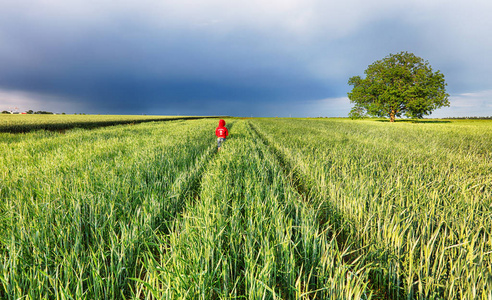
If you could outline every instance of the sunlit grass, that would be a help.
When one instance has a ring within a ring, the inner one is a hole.
[[[492,201],[492,122],[482,121],[430,124],[393,124],[373,122],[285,120],[281,121],[259,120],[253,122],[300,173],[316,200],[325,204],[335,227],[338,223],[347,234],[348,238],[359,245],[367,263],[373,265],[370,279],[378,289],[383,289],[394,298],[425,299],[445,298],[450,299],[490,299],[492,295],[492,245],[491,241]],[[332,214],[333,207],[338,211],[338,216]]]
[[[440,123],[386,123],[373,121],[269,119],[227,120],[231,135],[217,154],[214,133],[217,120],[172,121],[110,127],[92,130],[74,129],[61,133],[43,130],[24,134],[0,133],[0,299],[364,299],[385,297],[391,299],[490,299],[492,295],[492,212],[492,134],[490,122],[483,121]]]
[[[180,195],[187,193],[189,179],[192,175],[195,164],[205,154],[213,149],[213,138],[208,135],[214,129],[212,121],[187,121],[115,127],[91,131],[77,130],[68,132],[64,135],[41,132],[24,135],[22,139],[13,141],[5,133],[6,141],[0,141],[0,177],[1,212],[0,222],[0,298],[17,299],[27,296],[33,299],[51,298],[60,299],[70,298],[103,299],[125,298],[129,296],[133,282],[128,278],[140,275],[142,253],[148,251],[155,231],[167,230],[168,224],[181,210]]]

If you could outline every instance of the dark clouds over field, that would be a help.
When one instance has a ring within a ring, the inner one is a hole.
[[[181,0],[116,2],[112,1],[50,1],[19,0],[0,2],[0,110],[9,108],[94,113],[265,116],[346,116],[351,106],[345,94],[351,89],[346,82],[352,75],[361,75],[369,64],[391,53],[409,51],[429,61],[432,67],[445,75],[452,107],[436,111],[432,116],[492,115],[492,20],[489,16],[492,6],[491,1],[409,1],[402,3],[391,1],[365,1],[359,0],[335,1],[309,0],[241,1],[219,0],[203,1]]]

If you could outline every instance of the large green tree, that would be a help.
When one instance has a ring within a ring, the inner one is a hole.
[[[434,72],[428,62],[412,53],[401,52],[397,54],[391,54],[386,57],[371,64],[365,71],[366,78],[364,79],[359,76],[351,77],[348,82],[354,88],[348,94],[350,101],[355,104],[350,114],[351,117],[357,117],[367,113],[372,116],[389,117],[391,122],[403,114],[408,117],[419,118],[431,114],[433,110],[449,105],[448,95],[445,89],[446,85],[443,74],[438,71]]]

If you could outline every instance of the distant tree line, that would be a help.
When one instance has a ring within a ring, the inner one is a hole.
[[[33,110],[28,110],[27,112],[26,110],[26,114],[54,114],[53,112],[43,111],[38,111],[34,112]],[[11,114],[14,112],[4,110],[4,111],[0,112],[3,114]]]
[[[53,112],[43,111],[37,111],[35,112],[31,113],[33,114],[53,114]]]
[[[486,119],[492,119],[492,116],[476,117],[478,116],[468,116],[464,117],[448,117],[445,119],[479,119],[477,120]]]
[[[25,112],[28,114],[53,114],[53,112],[43,111],[38,111],[34,112],[33,110],[29,110]]]

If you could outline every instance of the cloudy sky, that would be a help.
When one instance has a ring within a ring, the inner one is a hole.
[[[276,116],[283,117],[346,116],[352,107],[347,97],[349,76],[362,75],[368,65],[392,53],[407,51],[426,59],[435,70],[440,70],[445,76],[452,106],[434,112],[432,117],[463,116],[492,116],[492,0],[416,0],[404,1],[382,0],[267,0],[141,0],[137,1],[81,0],[0,0],[0,110],[17,107],[21,110],[43,110],[71,113],[191,115]]]

